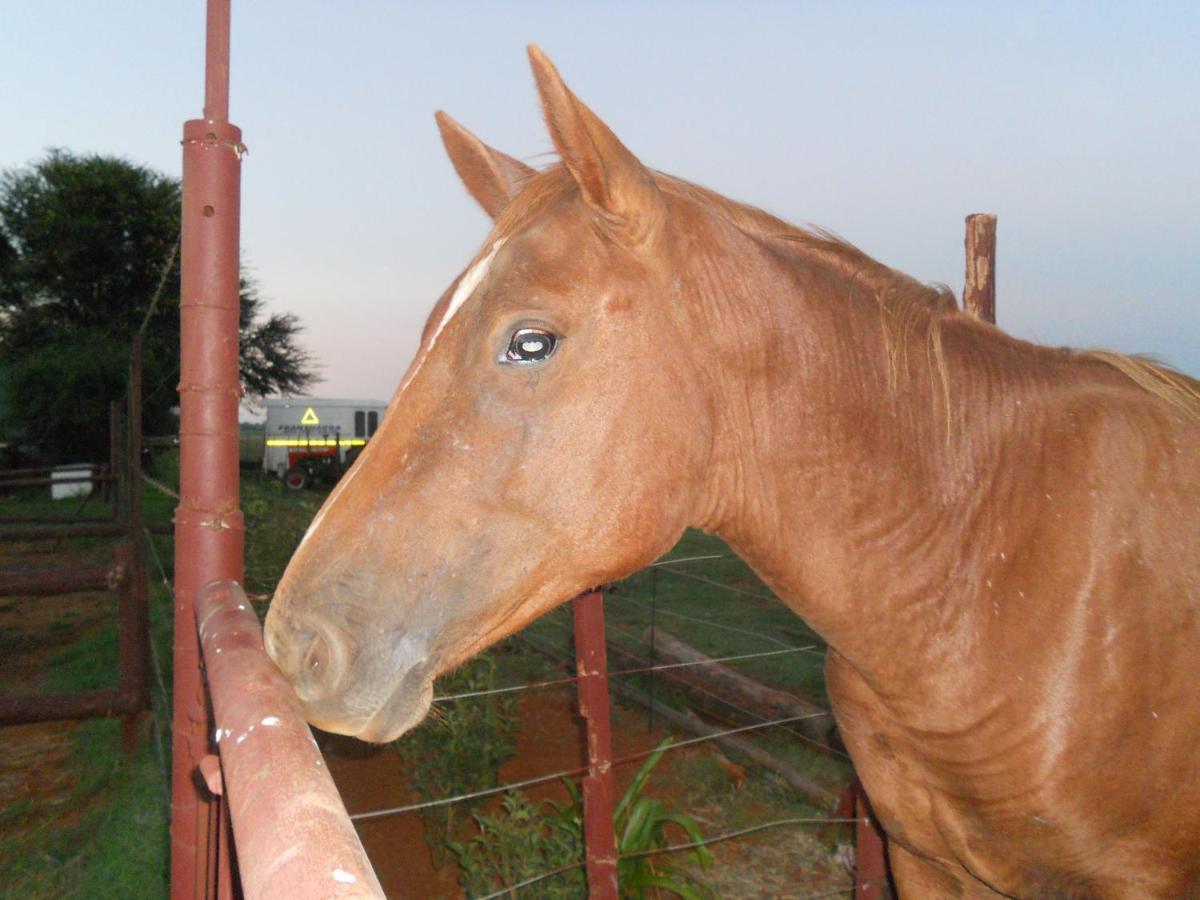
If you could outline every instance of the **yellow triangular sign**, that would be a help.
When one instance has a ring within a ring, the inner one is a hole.
[[[308,426],[319,425],[319,420],[317,415],[312,407],[307,407],[301,420],[301,424]]]

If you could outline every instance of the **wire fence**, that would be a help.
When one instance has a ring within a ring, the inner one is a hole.
[[[618,605],[650,613],[653,621],[662,616],[769,645],[772,649],[720,655],[702,659],[629,667],[607,672],[609,679],[623,679],[759,660],[781,659],[806,654],[824,655],[824,644],[810,643],[794,645],[761,631],[689,615],[665,607],[656,599],[622,590],[604,595]],[[358,823],[470,802],[587,774],[589,766],[580,765],[473,791],[415,802],[353,812],[348,818]],[[703,686],[689,683],[688,690],[707,693],[737,708],[751,722],[612,758],[613,767],[641,761],[659,751],[670,752],[773,729],[784,729],[829,713],[766,717],[706,690]],[[708,836],[702,839],[626,854],[621,859],[682,852],[745,838],[758,833],[787,827],[836,826],[858,826],[867,821],[860,817],[840,815],[785,817]],[[574,675],[435,696],[433,704],[449,704],[501,695],[511,695],[577,684],[580,677]],[[725,559],[727,554],[708,554],[661,560],[651,567],[736,595],[761,601],[775,598],[676,569],[689,563]],[[476,900],[511,896],[586,865],[583,859],[505,886]],[[569,627],[566,609],[561,607],[540,619],[541,626],[557,630]],[[605,628],[640,645],[642,636],[631,626],[608,619]],[[150,534],[145,535],[163,585],[170,594],[174,591]],[[848,758],[840,750],[820,744],[792,729],[788,734],[839,757]],[[853,893],[853,887],[805,895],[811,900]],[[155,676],[165,705],[167,698],[158,658],[154,659]],[[570,659],[564,650],[560,663],[565,666]],[[870,885],[860,880],[860,889]]]
[[[701,840],[618,855],[619,861],[657,855],[662,855],[710,846],[764,831],[788,826],[807,825],[856,825],[865,821],[859,818],[834,818],[792,817],[772,821],[707,837]],[[511,894],[552,878],[575,870],[584,866],[587,860],[579,861],[547,871],[473,899],[478,900],[490,900]],[[855,892],[853,887],[815,894],[804,895],[800,900],[813,900],[817,898],[837,896]]]
[[[649,597],[622,587],[605,595],[613,608],[649,613],[652,631],[660,616],[771,648],[724,654],[693,660],[664,662],[609,670],[608,679],[653,678],[661,673],[675,673],[753,661],[780,660],[805,654],[825,655],[824,642],[794,644],[764,631],[683,613],[662,604],[656,595],[656,581]],[[670,752],[773,729],[787,729],[787,734],[840,759],[849,759],[844,752],[800,733],[794,727],[806,720],[830,715],[826,712],[768,717],[688,681],[686,690],[708,695],[732,707],[750,723],[721,729],[611,759],[613,767],[643,760],[658,751]],[[350,819],[357,823],[483,799],[556,781],[581,777],[590,771],[585,764],[474,791],[352,813]],[[825,816],[793,816],[726,831],[697,840],[624,855],[621,859],[680,852],[736,840],[783,827],[836,826],[863,826],[868,820],[863,817],[840,815],[832,810]],[[735,596],[762,602],[779,603],[775,597],[680,569],[691,563],[726,559],[728,554],[704,554],[662,560],[649,567]],[[520,684],[512,684],[435,696],[433,704],[449,704],[501,695],[514,695],[577,684],[580,677],[570,675]],[[505,886],[476,900],[516,895],[557,876],[567,874],[587,864],[583,859]],[[565,666],[571,661],[565,645],[571,626],[568,609],[561,607],[542,617],[535,627],[553,631],[563,642],[564,650],[554,664]],[[645,643],[638,627],[608,617],[605,627],[616,638],[645,650]],[[854,893],[853,886],[840,889],[805,895],[813,899]],[[873,886],[859,879],[859,890]]]

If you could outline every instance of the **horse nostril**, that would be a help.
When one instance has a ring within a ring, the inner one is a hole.
[[[292,684],[297,694],[303,701],[312,701],[328,695],[338,687],[342,674],[342,657],[333,638],[322,629],[310,626],[295,631],[290,639],[293,646],[285,649],[276,646],[276,652],[271,655],[278,661],[285,661],[288,665],[280,665]]]
[[[307,650],[304,655],[298,674],[301,678],[318,681],[330,670],[330,655],[328,643],[321,635],[317,634],[312,636]]]

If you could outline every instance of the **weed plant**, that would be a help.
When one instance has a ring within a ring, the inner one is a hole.
[[[488,694],[437,705],[423,724],[390,745],[403,760],[422,801],[442,799],[496,787],[499,783],[499,768],[516,754],[515,736],[519,729],[515,700],[508,694]],[[425,839],[435,866],[447,860],[447,848],[467,816],[484,801],[477,799],[422,809]],[[496,686],[496,664],[491,654],[483,654],[439,682],[439,693],[444,695],[490,690]]]
[[[456,856],[461,869],[460,883],[469,897],[484,896],[543,874],[561,869],[566,871],[531,885],[530,895],[549,900],[574,900],[587,895],[585,873],[580,863],[584,854],[581,812],[576,804],[557,805],[547,800],[535,804],[523,791],[512,791],[505,795],[500,811],[494,814],[478,813],[471,817],[478,833],[465,842],[449,841],[447,846]]]
[[[550,900],[577,898],[586,895],[586,881],[581,862],[584,856],[583,806],[579,788],[570,779],[565,780],[573,801],[562,806],[546,800],[537,805],[519,790],[506,795],[500,813],[473,815],[477,833],[466,842],[448,842],[462,869],[461,883],[469,896],[482,896],[549,872],[567,870],[536,883],[535,895]],[[613,810],[620,895],[627,900],[638,900],[674,896],[689,900],[707,900],[716,896],[694,875],[675,861],[680,858],[661,852],[670,845],[669,825],[695,846],[677,852],[705,869],[711,860],[697,822],[689,814],[670,808],[664,800],[645,794],[650,775],[671,742],[668,738],[645,761]]]

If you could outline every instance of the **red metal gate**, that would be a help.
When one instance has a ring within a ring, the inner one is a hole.
[[[383,896],[291,692],[264,653],[257,618],[238,585],[243,576],[243,518],[239,507],[238,436],[238,328],[240,163],[244,152],[240,130],[228,121],[230,0],[208,0],[204,118],[185,122],[182,230],[180,500],[176,513],[174,687],[171,864],[173,898],[229,897],[241,890],[253,897]],[[612,819],[613,797],[603,610],[599,593],[590,593],[575,602],[580,705],[588,724],[589,768],[584,790],[589,883],[593,897],[616,898],[616,864]],[[969,219],[967,309],[988,319],[994,315],[994,226]],[[858,897],[882,896],[886,870],[881,833],[860,829]],[[244,852],[238,882],[232,850],[229,808],[234,832]],[[202,639],[215,722],[209,708],[197,629]]]

